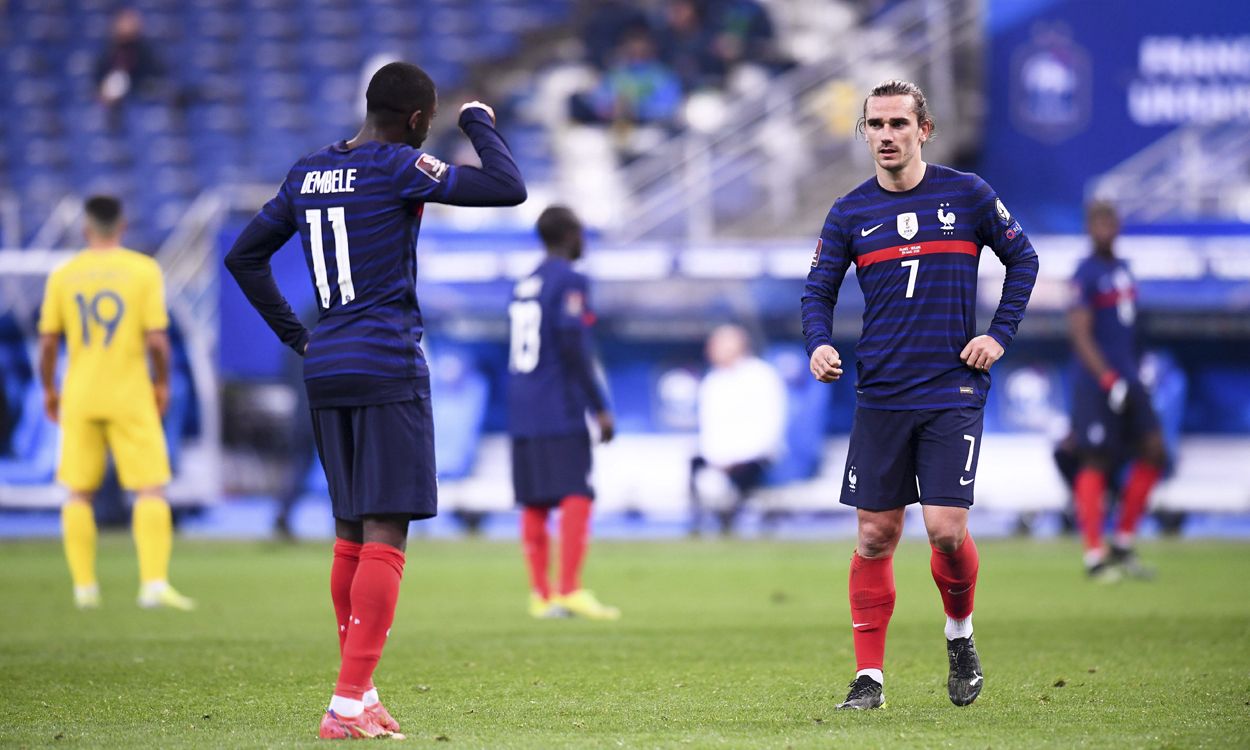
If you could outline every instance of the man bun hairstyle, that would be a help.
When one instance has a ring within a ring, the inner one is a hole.
[[[581,229],[581,222],[570,208],[562,205],[551,205],[540,214],[536,224],[537,233],[544,244],[547,248],[561,247],[573,237]]]
[[[930,126],[930,139],[935,134],[936,124],[929,110],[926,97],[922,89],[915,83],[898,79],[889,79],[883,81],[873,88],[863,102],[861,114],[856,126],[857,135],[863,136],[866,124],[866,108],[868,100],[873,97],[906,96],[912,97],[913,103],[913,112],[917,117],[918,125],[923,125],[927,122]]]
[[[88,198],[84,204],[84,213],[86,217],[95,227],[104,232],[110,232],[116,229],[122,218],[122,203],[118,198],[108,195],[95,195]]]
[[[372,77],[366,91],[366,108],[368,113],[377,119],[396,124],[405,124],[412,113],[418,110],[431,112],[436,101],[436,87],[429,75],[417,65],[404,62],[392,62],[380,68]]]

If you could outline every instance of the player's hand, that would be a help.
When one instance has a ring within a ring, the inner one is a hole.
[[[496,121],[494,110],[488,105],[477,100],[463,104],[460,109],[460,114],[471,108],[479,108],[483,110],[489,115],[492,125],[495,125]]]
[[[170,391],[168,383],[154,383],[154,390],[156,405],[160,416],[164,417],[167,411],[170,400]]]
[[[59,423],[59,392],[48,388],[44,393],[44,405],[45,413],[49,420],[54,423]]]
[[[960,354],[960,359],[970,368],[986,372],[1004,355],[1004,348],[994,339],[988,335],[980,335],[969,341]]]
[[[1100,384],[1106,393],[1108,406],[1114,414],[1120,414],[1124,411],[1129,391],[1129,385],[1127,381],[1114,371],[1107,371],[1100,380]]]
[[[595,417],[599,430],[601,443],[609,443],[613,439],[615,432],[615,427],[614,418],[611,412],[607,410],[595,413]]]
[[[820,345],[812,354],[809,365],[811,371],[815,378],[821,382],[828,383],[838,380],[843,373],[840,355],[835,348],[829,345]]]

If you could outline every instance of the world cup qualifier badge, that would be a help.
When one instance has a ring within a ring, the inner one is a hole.
[[[449,167],[446,163],[427,153],[423,153],[416,161],[414,166],[420,171],[433,180],[440,183],[447,172]]]
[[[817,244],[815,248],[811,262],[811,267],[816,268],[819,262],[821,253],[823,248],[823,238],[818,238]]]

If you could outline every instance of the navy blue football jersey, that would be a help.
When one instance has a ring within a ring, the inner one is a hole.
[[[831,343],[832,318],[842,280],[853,263],[865,300],[862,332],[857,346],[858,402],[863,407],[894,410],[983,406],[990,382],[989,374],[967,367],[958,357],[967,343],[977,335],[976,316],[978,269],[982,247],[989,246],[1007,268],[999,306],[986,332],[1005,348],[1012,344],[1039,270],[1037,256],[1021,227],[987,183],[977,176],[930,163],[919,185],[906,192],[885,191],[873,177],[836,202],[829,213],[817,245],[802,301],[802,323],[809,356],[819,346]]]
[[[293,166],[276,196],[268,202],[241,235],[225,261],[248,298],[284,342],[305,356],[304,375],[312,407],[371,405],[412,399],[416,380],[429,374],[420,344],[424,330],[415,287],[417,273],[416,244],[425,202],[459,205],[513,205],[524,200],[526,191],[514,161],[488,114],[476,107],[461,113],[460,123],[482,160],[482,168],[449,165],[429,154],[403,144],[368,141],[350,149],[343,140],[302,158]],[[305,331],[274,284],[267,260],[287,239],[298,232],[320,312],[313,332]]]
[[[1089,309],[1093,317],[1093,336],[1108,365],[1124,377],[1136,378],[1139,367],[1137,344],[1136,313],[1137,288],[1127,262],[1120,258],[1091,255],[1079,264],[1072,280],[1074,304]],[[1092,380],[1093,376],[1082,366],[1079,370]]]
[[[589,305],[587,278],[573,269],[569,260],[548,256],[533,273],[516,284],[509,310],[511,326],[508,391],[510,433],[516,437],[537,437],[567,435],[586,431],[587,410],[598,412],[606,408],[607,398],[592,355],[591,328],[594,318]]]

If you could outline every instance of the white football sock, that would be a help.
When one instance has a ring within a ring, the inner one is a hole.
[[[953,640],[959,638],[966,638],[971,637],[973,633],[972,618],[971,613],[967,618],[957,619],[949,617],[946,618],[945,633],[947,640]]]
[[[365,706],[371,706],[379,703],[380,701],[376,687],[368,690],[363,694],[363,699],[362,701]]]
[[[344,717],[351,718],[358,716],[363,712],[364,708],[363,701],[352,699],[337,695],[334,695],[328,708],[336,714]]]
[[[879,669],[862,669],[857,672],[856,677],[864,676],[868,676],[879,684],[884,685],[883,671]]]

